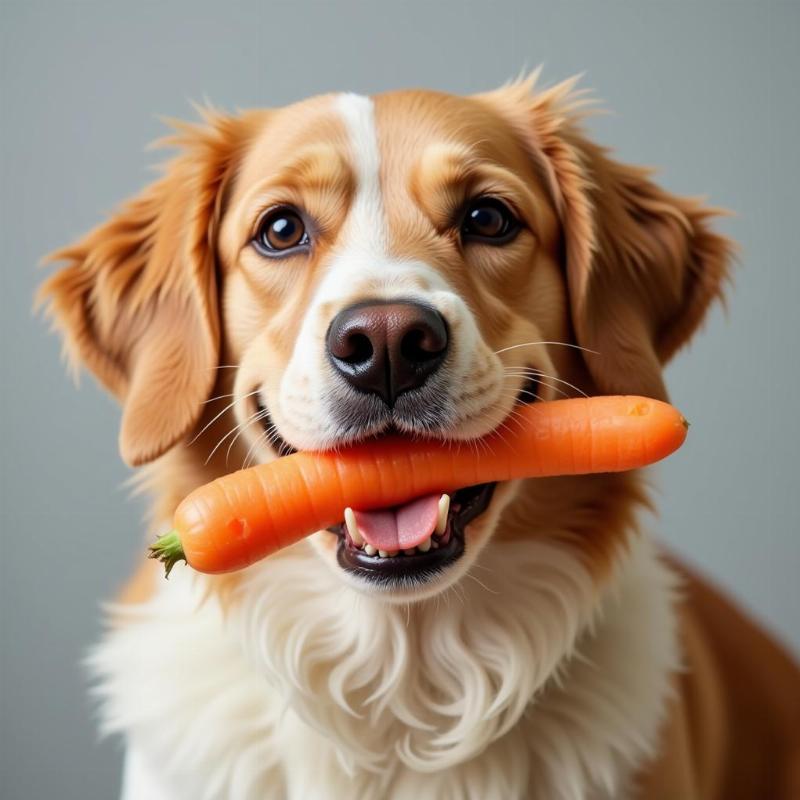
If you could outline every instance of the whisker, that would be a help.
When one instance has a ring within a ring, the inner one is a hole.
[[[477,562],[472,565],[471,569],[480,569],[485,571],[493,575],[497,575],[497,571],[494,569],[486,566]]]
[[[268,412],[265,408],[260,410],[257,410],[241,423],[237,426],[238,431],[229,444],[226,453],[225,461],[226,467],[229,462],[230,454],[235,443],[248,425],[254,423],[268,415]]]
[[[269,431],[267,427],[253,442],[247,452],[244,459],[243,459],[241,468],[243,469],[247,468],[250,460],[251,454],[254,454],[254,450],[263,443],[269,441]]]
[[[218,419],[227,411],[234,406],[239,399],[235,399],[225,407],[206,424],[189,443],[189,447]],[[258,393],[258,388],[240,398],[242,400]]]
[[[226,454],[226,458],[225,462],[227,467],[232,446],[247,426],[247,425],[268,414],[266,409],[257,410],[243,421],[238,423],[219,440],[207,458],[206,463],[211,459],[216,451],[225,440],[235,432],[236,434],[229,444]]]
[[[494,457],[494,450],[486,439],[483,437],[477,440],[490,455]]]
[[[492,433],[497,435],[503,443],[507,443],[509,441],[505,435],[513,432],[512,428],[509,425],[504,418],[495,429]],[[507,416],[515,415],[513,408]]]
[[[280,434],[274,422],[272,425],[272,430],[267,437],[267,443],[273,450],[277,451],[277,456],[280,457],[285,454],[280,447],[276,447],[280,438]],[[257,454],[254,449],[252,457],[249,461],[251,466],[255,461]]]
[[[573,384],[563,379],[543,372],[534,368],[530,367],[528,368],[522,368],[521,371],[516,371],[512,368],[504,370],[505,374],[515,376],[526,375],[529,377],[540,377],[548,380],[552,380],[564,384],[578,392],[584,397],[589,397],[589,395],[581,389]]]
[[[274,421],[270,421],[265,427],[264,433],[259,441],[264,440],[271,446],[273,446],[278,442],[281,437],[277,425]]]
[[[536,377],[538,382],[547,388],[557,392],[565,398],[569,398],[572,396],[559,387],[550,384],[545,382],[541,375],[532,375],[528,373],[506,373],[510,377],[523,377],[525,378]],[[545,399],[537,396],[541,400]]]
[[[209,454],[204,464],[208,464],[211,459],[217,450],[223,443],[226,439],[237,431],[241,427],[241,422],[228,431],[225,435],[221,437]]]
[[[477,455],[481,455],[481,442],[479,438],[473,438],[466,440],[467,446]]]
[[[251,446],[242,462],[241,469],[246,469],[250,466],[251,458],[255,458],[255,449],[263,444],[267,443],[268,437],[267,433],[263,432]]]
[[[552,341],[536,341],[517,344],[503,348],[494,352],[495,356],[505,352],[524,347],[540,345],[548,345],[569,347],[575,349],[596,355],[601,355],[599,352],[594,350],[571,343]]]
[[[565,380],[555,376],[544,373],[540,371],[536,371],[536,375],[547,380],[552,380],[563,384],[571,388],[581,394],[583,397],[588,398],[589,396],[588,394],[577,386]]]
[[[511,418],[525,421],[518,409],[512,407],[506,416],[506,419]],[[511,433],[511,430],[504,418],[499,427],[503,427]]]
[[[219,395],[209,398],[202,403],[204,404],[208,404],[218,400],[226,398],[235,396],[235,392],[231,392],[233,393],[228,393]]]
[[[499,395],[499,399],[504,400],[516,400],[520,394],[525,394],[535,399],[535,400],[544,402],[544,399],[538,394],[525,389],[516,394],[507,393]],[[518,416],[520,412],[513,407],[509,413],[515,412]]]
[[[567,392],[563,389],[557,386],[552,385],[544,380],[540,379],[536,382],[543,387],[557,393],[565,399],[569,399],[573,396]],[[546,399],[536,394],[537,399],[544,401]]]
[[[247,453],[243,463],[242,468],[246,468],[249,464],[251,460],[256,454],[256,448],[266,441],[270,446],[274,446],[275,442],[281,437],[275,423],[272,420],[265,428],[264,432],[254,441]]]
[[[469,572],[466,573],[466,577],[474,581],[482,588],[487,592],[491,594],[496,594],[494,595],[500,594],[495,590],[493,590],[488,587],[474,575]]]

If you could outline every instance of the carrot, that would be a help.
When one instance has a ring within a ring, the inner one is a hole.
[[[535,403],[518,409],[502,428],[477,442],[412,441],[395,437],[359,444],[339,452],[302,452],[218,478],[192,492],[175,510],[173,531],[159,538],[151,548],[151,556],[164,561],[167,573],[177,561],[184,560],[200,572],[217,573],[241,569],[310,534],[341,522],[344,508],[366,509],[394,506],[431,492],[446,492],[482,483],[520,478],[622,471],[644,466],[666,457],[683,443],[689,425],[674,407],[656,400],[632,396],[605,396]]]

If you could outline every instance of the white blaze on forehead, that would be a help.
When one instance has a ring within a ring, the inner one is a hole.
[[[335,107],[344,122],[349,142],[349,159],[355,176],[356,188],[353,200],[332,259],[315,297],[316,302],[343,300],[364,288],[376,298],[401,294],[408,297],[419,296],[422,286],[427,290],[447,288],[442,277],[423,262],[392,258],[388,253],[390,238],[381,182],[381,160],[373,102],[369,97],[353,94],[341,94],[335,100]]]
[[[336,99],[336,106],[345,123],[350,143],[350,156],[356,179],[356,194],[349,214],[346,235],[347,246],[361,249],[375,256],[385,256],[388,242],[385,216],[381,192],[380,175],[380,157],[374,113],[374,103],[370,98],[354,94],[343,94]]]

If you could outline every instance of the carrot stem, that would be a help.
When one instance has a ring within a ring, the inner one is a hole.
[[[160,536],[149,548],[149,557],[154,558],[162,562],[165,566],[165,577],[168,577],[172,569],[178,561],[182,561],[186,562],[186,558],[177,529],[174,529],[169,532]]]

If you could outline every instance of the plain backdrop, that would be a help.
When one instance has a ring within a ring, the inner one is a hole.
[[[31,312],[32,294],[43,273],[36,266],[43,254],[84,232],[152,177],[153,154],[144,154],[145,145],[166,131],[159,116],[193,116],[190,101],[207,99],[224,108],[276,105],[332,89],[372,93],[396,87],[421,86],[466,93],[491,88],[541,61],[545,83],[579,73],[612,113],[592,120],[590,129],[625,160],[656,166],[668,189],[702,195],[737,214],[719,225],[742,245],[727,315],[715,309],[704,331],[667,371],[673,399],[693,423],[688,445],[660,469],[660,534],[672,547],[715,577],[783,640],[800,649],[800,541],[797,310],[800,294],[798,256],[798,4],[770,2],[472,2],[137,2],[3,2],[0,6],[2,38],[2,210],[2,386],[2,462],[0,795],[7,800],[90,800],[115,797],[122,751],[117,741],[98,742],[81,659],[101,630],[100,603],[114,593],[142,551],[144,501],[130,501],[122,484],[129,475],[116,453],[118,408],[87,375],[77,392],[59,362],[59,342]]]

